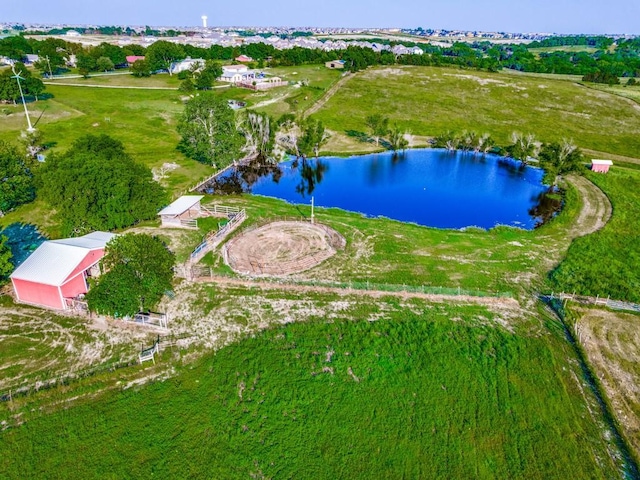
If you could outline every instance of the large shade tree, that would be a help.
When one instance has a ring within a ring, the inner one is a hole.
[[[241,148],[244,142],[243,138],[236,127],[236,121],[234,112],[225,100],[212,93],[206,93],[198,96],[188,101],[178,124],[178,132],[182,137],[178,147],[185,155],[200,162],[211,165],[217,168],[223,168],[229,165],[241,156]]]
[[[26,155],[21,154],[17,148],[5,142],[0,142],[0,212],[6,212],[22,204],[27,203],[33,200],[35,196],[35,189],[33,175],[31,168],[31,163]]]
[[[151,310],[155,308],[165,293],[171,289],[175,262],[175,256],[159,238],[144,234],[127,234],[113,238],[106,246],[106,254],[102,261],[102,266],[106,273],[99,277],[86,296],[90,310],[103,314],[118,316],[133,315],[138,312]]]
[[[106,135],[95,136],[87,135],[76,141],[68,151],[61,155],[51,155],[41,170],[40,181],[40,193],[43,199],[58,211],[62,224],[63,233],[67,235],[79,235],[96,230],[109,230],[126,227],[143,220],[153,218],[161,206],[166,203],[166,195],[164,190],[153,178],[149,168],[133,160],[126,152],[122,143]]]
[[[582,153],[576,145],[566,139],[561,142],[554,142],[543,145],[539,155],[540,165],[545,170],[545,174],[543,178],[544,183],[548,184],[555,187],[560,176],[573,172],[579,172],[584,169],[584,158]]]
[[[171,74],[170,66],[174,62],[185,57],[184,51],[182,46],[168,41],[161,40],[155,42],[146,49],[146,59],[152,71],[165,70]]]

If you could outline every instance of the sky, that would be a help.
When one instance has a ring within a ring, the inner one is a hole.
[[[50,23],[114,25],[188,26],[201,25],[201,15],[208,15],[208,26],[290,26],[331,27],[384,27],[449,29],[487,31],[563,33],[615,33],[640,34],[640,0],[619,0],[610,3],[602,0],[345,0],[272,0],[214,1],[192,0],[0,0],[0,22]]]

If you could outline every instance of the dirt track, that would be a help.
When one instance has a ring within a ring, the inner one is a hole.
[[[521,309],[520,305],[516,299],[504,297],[485,297],[465,295],[450,295],[400,291],[365,290],[361,289],[348,289],[337,287],[302,285],[290,283],[280,283],[237,279],[226,277],[207,277],[195,280],[206,283],[213,282],[219,285],[232,286],[240,286],[248,288],[258,288],[262,290],[281,290],[314,293],[327,293],[347,296],[347,295],[373,298],[394,297],[405,299],[421,299],[438,303],[471,303],[496,307],[497,306],[509,309]]]
[[[599,380],[602,385],[628,440],[636,455],[640,455],[640,317],[636,315],[604,310],[587,309],[578,307],[574,309],[582,315],[577,324],[577,335]]]
[[[590,234],[604,227],[611,217],[612,211],[612,207],[608,198],[601,189],[586,178],[581,176],[572,175],[566,178],[570,183],[576,187],[580,193],[583,201],[583,207],[569,234],[570,238],[575,238]]]
[[[320,99],[303,113],[303,117],[307,117],[315,113],[323,107],[326,103],[347,81],[356,75],[348,73],[342,77],[332,86],[329,89]]]

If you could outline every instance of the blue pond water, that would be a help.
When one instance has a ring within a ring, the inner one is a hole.
[[[542,183],[543,170],[530,167],[521,168],[518,163],[493,155],[476,155],[469,153],[428,149],[407,151],[404,155],[394,157],[392,153],[375,154],[348,158],[323,157],[317,160],[283,162],[278,169],[263,174],[235,172],[236,180],[243,184],[242,190],[257,194],[279,198],[294,203],[309,204],[312,195],[316,206],[340,208],[373,216],[383,216],[402,221],[440,228],[460,228],[472,226],[490,228],[500,224],[532,229],[543,221],[539,211],[547,188]]]

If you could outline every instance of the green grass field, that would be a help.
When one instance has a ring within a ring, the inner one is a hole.
[[[172,332],[187,335],[184,345],[163,352],[156,367],[132,367],[0,405],[0,421],[11,427],[0,432],[0,476],[4,478],[76,477],[81,478],[135,478],[152,474],[175,478],[613,478],[621,473],[597,404],[581,378],[575,355],[558,324],[536,305],[535,292],[549,288],[547,273],[560,262],[558,286],[571,291],[570,281],[612,276],[611,285],[636,285],[635,265],[640,172],[615,168],[608,176],[588,175],[613,202],[613,218],[604,230],[571,243],[576,236],[590,231],[589,223],[576,223],[581,208],[601,198],[599,190],[571,178],[566,185],[565,210],[548,225],[530,232],[510,228],[439,230],[332,209],[315,209],[316,220],[344,234],[348,246],[326,262],[295,277],[300,281],[385,284],[390,290],[408,286],[460,288],[488,294],[511,293],[520,303],[521,309],[408,300],[399,295],[374,300],[350,291],[340,294],[199,284],[176,281],[174,299],[162,303],[172,313]],[[569,137],[591,151],[638,157],[640,114],[632,100],[575,84],[572,79],[446,69],[393,67],[357,73],[315,116],[336,132],[365,131],[364,116],[378,111],[422,138],[448,130],[488,132],[505,144],[513,130],[532,132],[545,141]],[[211,171],[177,152],[176,120],[184,101],[179,91],[59,86],[47,87],[53,98],[29,105],[37,115],[45,111],[38,126],[59,151],[85,133],[107,133],[123,142],[133,157],[151,167],[178,163],[163,182],[177,195]],[[0,371],[6,374],[4,386],[61,374],[66,361],[71,369],[128,359],[151,338],[116,325],[86,324],[49,316],[40,324],[33,310],[3,302],[7,322],[0,322]],[[287,80],[309,79],[308,87],[287,86],[261,94],[235,88],[217,90],[222,97],[247,101],[248,106],[275,115],[306,110],[339,78],[339,72],[312,66],[272,70]],[[244,226],[275,216],[309,216],[311,207],[258,196],[244,195],[215,198],[218,203],[245,207],[249,216]],[[28,220],[55,238],[59,229],[51,209],[38,200],[0,218],[0,225]],[[160,232],[152,220],[135,228],[163,235],[183,261],[205,231]],[[0,139],[13,140],[24,126],[19,106],[0,106]],[[218,273],[232,275],[216,251],[204,260]],[[149,79],[155,86],[176,84],[166,76]],[[139,80],[99,77],[107,85]]]
[[[496,314],[481,307],[432,306],[416,301],[401,306],[392,300],[345,309],[337,320],[323,321],[321,304],[331,298],[316,297],[319,318],[310,322],[274,328],[236,343],[179,371],[173,378],[138,389],[107,393],[94,400],[80,400],[77,405],[45,415],[31,412],[22,427],[1,432],[0,468],[5,478],[35,478],[54,474],[82,478],[135,478],[150,475],[177,478],[436,478],[610,478],[617,475],[617,466],[610,456],[601,426],[586,406],[574,366],[566,361],[569,351],[558,328],[522,318],[507,330],[491,323]],[[377,321],[356,321],[373,316]]]
[[[539,139],[548,142],[571,138],[581,147],[633,157],[637,157],[640,149],[640,108],[629,100],[564,81],[556,81],[545,78],[428,67],[395,67],[370,69],[357,75],[346,83],[315,116],[324,122],[328,128],[342,133],[351,130],[366,132],[365,117],[378,112],[389,117],[391,122],[418,135],[437,135],[449,130],[460,132],[466,130],[491,134],[499,144],[508,145],[512,132],[534,133]]]
[[[570,247],[565,260],[551,275],[551,284],[553,288],[585,295],[607,297],[636,302],[640,302],[640,273],[637,267],[640,263],[640,237],[638,233],[640,226],[640,171],[621,168],[614,166],[607,175],[589,173],[589,178],[606,193],[613,205],[613,215],[609,223],[601,230],[591,235],[576,239]]]

